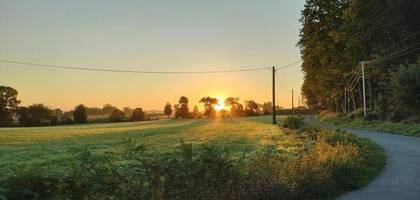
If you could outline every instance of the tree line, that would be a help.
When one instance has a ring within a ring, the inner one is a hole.
[[[190,118],[198,119],[203,118],[213,118],[217,117],[217,112],[214,107],[220,103],[217,98],[209,97],[202,97],[199,101],[203,107],[203,111],[201,112],[196,104],[191,112],[189,106],[189,100],[186,96],[181,96],[176,104],[172,106],[169,102],[165,105],[163,110],[164,114],[168,116],[168,119],[172,114],[176,118],[181,118],[185,119]],[[243,104],[240,103],[238,97],[229,97],[224,100],[223,104],[230,109],[226,108],[218,111],[219,117],[233,117],[248,116],[263,115],[267,115],[272,113],[272,102],[264,102],[262,105],[253,100],[248,100]],[[277,108],[280,109],[280,107]]]
[[[344,89],[347,82],[356,74],[352,72],[360,61],[369,61],[365,68],[366,80],[366,97],[370,117],[376,119],[400,120],[420,113],[420,54],[419,50],[420,20],[420,0],[342,0],[338,1],[322,0],[307,0],[302,12],[300,38],[298,44],[300,48],[303,61],[304,82],[302,88],[302,93],[306,99],[306,103],[310,108],[319,109],[327,109],[333,111],[355,111],[362,107],[362,93],[361,80],[355,82],[355,88],[347,92],[347,99],[345,99]],[[361,76],[359,71],[356,76]]]
[[[72,124],[74,123],[78,124],[87,123],[88,119],[88,115],[108,115],[108,121],[112,122],[133,121],[138,121],[149,120],[142,108],[137,108],[133,109],[126,107],[121,110],[116,107],[106,103],[102,108],[97,108],[95,107],[91,108],[87,107],[82,104],[78,105],[71,111],[65,112],[58,108],[52,109],[43,104],[35,104],[27,106],[20,106],[21,101],[17,98],[18,91],[12,87],[4,86],[0,86],[0,127],[15,126],[45,126],[49,125]]]

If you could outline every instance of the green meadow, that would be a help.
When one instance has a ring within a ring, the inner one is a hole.
[[[283,132],[279,126],[272,126],[269,115],[258,117],[194,120],[164,120],[141,122],[106,123],[41,127],[15,128],[0,128],[0,171],[4,177],[10,176],[16,171],[33,165],[42,167],[47,166],[53,170],[59,170],[65,166],[67,160],[72,157],[72,151],[88,146],[96,154],[104,154],[118,151],[129,138],[144,145],[149,149],[155,151],[170,151],[179,145],[180,139],[187,143],[198,144],[213,142],[227,146],[233,153],[238,155],[254,151],[274,142],[281,148],[289,151],[294,150],[299,143]],[[279,117],[279,121],[284,118]]]

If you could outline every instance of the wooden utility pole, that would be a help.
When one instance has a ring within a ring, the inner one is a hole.
[[[276,117],[276,109],[275,96],[276,98],[275,93],[275,76],[276,70],[274,65],[272,68],[272,121],[273,119],[272,123],[275,124],[277,124]]]
[[[365,84],[365,75],[364,70],[365,64],[368,62],[363,61],[361,63],[360,61],[362,73],[362,81],[363,97],[363,107],[364,113],[364,117],[365,119],[367,114],[366,111],[366,99]]]
[[[294,92],[292,88],[292,116],[294,113]]]

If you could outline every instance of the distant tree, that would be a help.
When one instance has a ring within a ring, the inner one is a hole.
[[[197,105],[195,105],[193,110],[192,117],[196,119],[200,118],[200,113]]]
[[[117,109],[116,107],[110,104],[105,104],[102,109],[103,113],[105,114],[109,114],[115,110],[116,109]]]
[[[173,111],[172,108],[171,104],[168,102],[167,102],[164,108],[164,114],[168,116],[168,118],[169,118]]]
[[[55,122],[52,115],[52,110],[42,104],[33,104],[33,105],[26,107],[19,107],[17,110],[17,118],[20,125],[25,126],[33,126],[50,125],[55,123]]]
[[[230,107],[231,111],[231,115],[234,116],[241,116],[243,113],[243,108],[242,104],[239,103],[239,98],[237,97],[229,97],[225,99],[224,104],[228,107]]]
[[[416,63],[418,64],[414,64],[404,65],[400,66],[398,71],[392,75],[392,89],[394,101],[396,106],[399,110],[408,114],[420,114],[420,62]]]
[[[189,113],[188,101],[189,102],[188,98],[184,96],[180,97],[180,98],[178,102],[180,106],[179,107],[179,117],[185,118],[189,118],[190,114]]]
[[[16,110],[21,101],[17,99],[18,91],[13,88],[6,86],[0,86],[0,127],[3,126],[8,126],[12,124],[13,122],[13,116],[16,112]]]
[[[266,115],[271,114],[273,110],[272,107],[272,103],[270,102],[264,102],[262,106],[262,111],[264,115]]]
[[[64,113],[61,109],[57,108],[52,111],[52,115],[58,118],[64,117],[63,116]]]
[[[118,109],[114,109],[110,114],[109,116],[109,120],[112,122],[122,122],[124,120],[125,116],[124,112]]]
[[[94,107],[87,107],[87,114],[90,115],[102,115],[106,114],[103,110],[102,108]]]
[[[79,123],[86,123],[87,121],[87,109],[83,104],[79,104],[81,105],[76,106],[74,110],[73,115],[74,122]]]
[[[207,97],[203,97],[199,102],[203,104],[205,109],[204,113],[208,118],[215,117],[215,111],[214,106],[217,105],[218,101],[218,99],[217,98]]]
[[[29,115],[29,112],[27,107],[21,106],[23,107],[18,107],[16,110],[16,114],[18,122],[21,126],[31,126],[31,119]]]
[[[125,107],[124,106],[123,111],[126,116],[131,116],[133,111],[133,109],[129,107]]]
[[[259,104],[252,100],[248,100],[250,101],[245,101],[245,108],[244,113],[247,117],[248,116],[256,115],[258,112]]]
[[[180,110],[180,105],[179,104],[175,104],[173,107],[173,109],[175,113],[174,114],[176,119],[179,119],[177,118],[181,117]]]
[[[131,121],[141,121],[145,120],[145,114],[142,108],[138,108],[134,109],[130,118]]]

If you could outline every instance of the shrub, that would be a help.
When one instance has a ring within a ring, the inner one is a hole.
[[[121,153],[112,155],[125,161],[118,164],[111,161],[108,157],[95,155],[87,148],[82,148],[74,151],[74,157],[65,174],[59,175],[53,175],[34,169],[7,179],[1,184],[5,190],[4,194],[7,199],[187,199],[202,199],[206,200],[227,199],[247,200],[256,199],[330,199],[344,191],[357,188],[366,183],[366,177],[372,178],[370,171],[383,165],[371,161],[378,157],[382,158],[379,149],[368,140],[351,135],[329,131],[317,130],[317,134],[311,142],[311,147],[296,155],[289,155],[279,150],[274,146],[269,146],[264,150],[239,158],[231,156],[228,150],[216,144],[207,144],[201,145],[194,149],[192,145],[181,142],[179,147],[173,152],[165,152],[147,151],[144,145],[138,144],[133,140],[126,140],[123,145]]]
[[[124,112],[118,109],[115,109],[115,110],[111,112],[109,116],[109,120],[112,122],[122,122],[124,120],[125,116]]]
[[[140,121],[145,120],[145,114],[142,108],[138,108],[134,109],[130,118],[131,121]]]
[[[289,116],[284,120],[283,125],[283,127],[291,129],[298,129],[302,127],[304,125],[303,120],[304,118],[303,117]]]
[[[75,123],[86,123],[87,121],[87,109],[83,104],[79,104],[81,105],[76,106],[73,113],[73,118]]]

